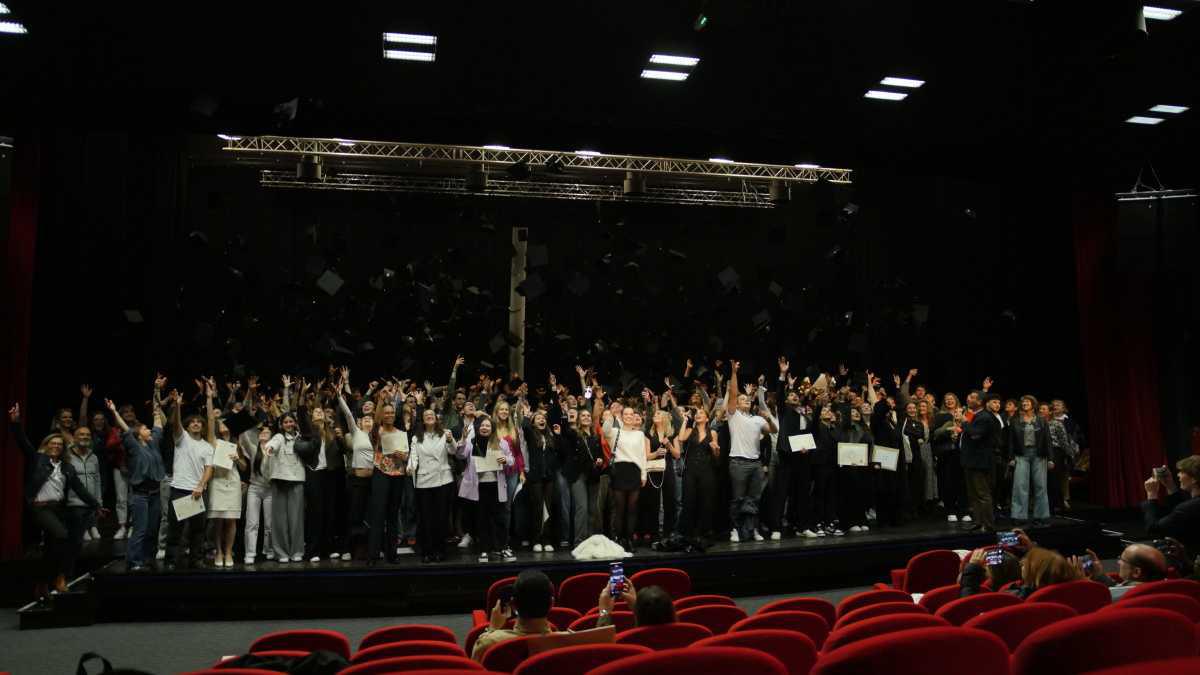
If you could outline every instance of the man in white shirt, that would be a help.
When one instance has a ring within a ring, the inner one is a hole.
[[[730,542],[764,540],[758,529],[759,503],[766,484],[767,467],[760,453],[760,442],[764,432],[775,433],[779,430],[769,415],[751,414],[751,398],[749,393],[739,394],[737,388],[737,379],[740,361],[731,361],[731,373],[725,400],[731,444],[729,467],[731,482],[731,494],[730,515],[734,527],[730,535]],[[757,392],[760,411],[765,411],[764,390],[760,387]]]
[[[213,473],[212,464],[214,448],[211,442],[214,436],[211,412],[213,391],[212,385],[207,386],[209,416],[207,426],[203,415],[191,415],[181,421],[181,406],[179,392],[172,392],[172,425],[175,443],[170,499],[173,501],[183,497],[200,500]],[[175,507],[172,503],[169,510],[166,568],[173,569],[177,566],[199,566],[203,556],[203,539],[207,520],[205,510],[182,521],[178,519]],[[186,548],[179,545],[182,537],[186,537]]]

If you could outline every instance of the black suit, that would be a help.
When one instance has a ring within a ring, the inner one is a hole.
[[[346,498],[345,462],[342,443],[334,438],[324,442],[321,435],[310,427],[308,410],[301,407],[299,417],[302,434],[296,440],[294,450],[305,466],[305,554],[306,559],[316,556],[326,557],[341,552],[345,547],[347,521],[344,511]],[[317,469],[322,454],[325,462],[325,468]]]
[[[892,411],[885,400],[875,403],[871,424],[871,432],[875,444],[900,450],[901,454],[895,472],[881,470],[876,472],[876,513],[878,526],[900,525],[907,500],[908,468],[903,456],[903,446],[898,422],[893,420]]]
[[[1177,538],[1191,553],[1200,550],[1200,497],[1191,497],[1181,489],[1174,494],[1165,496],[1165,508],[1155,500],[1144,501],[1141,506],[1148,535]]]
[[[978,526],[995,529],[992,489],[994,466],[994,450],[1000,441],[1001,433],[1001,426],[998,419],[987,410],[981,409],[975,413],[970,421],[964,421],[961,439],[961,455],[960,460],[964,470],[968,503]]]
[[[790,445],[789,436],[813,432],[811,420],[799,412],[786,405],[786,385],[781,379],[778,389],[778,404],[779,430],[777,447],[778,459],[771,485],[771,500],[768,524],[773,531],[781,531],[785,504],[791,503],[789,523],[796,531],[814,528],[812,513],[812,482],[811,451],[793,452]]]

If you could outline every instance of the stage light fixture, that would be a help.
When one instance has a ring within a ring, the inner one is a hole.
[[[0,33],[14,34],[16,35],[27,34],[28,30],[21,23],[13,21],[0,21]]]
[[[437,36],[432,35],[389,32],[384,32],[383,36],[384,50],[383,54],[385,59],[425,62],[432,62],[436,59]],[[389,48],[389,45],[411,45],[428,48],[427,50],[411,49],[399,49]]]
[[[897,101],[905,99],[907,97],[907,93],[878,90],[868,90],[864,96],[866,98],[882,100]]]
[[[400,60],[426,62],[432,62],[436,59],[434,53],[403,50],[384,50],[384,58],[391,60]]]
[[[239,136],[221,133],[217,135],[220,139],[228,141],[235,141],[243,139]]]
[[[640,76],[645,79],[652,79],[674,81],[685,81],[688,77],[688,73],[684,72],[670,71],[651,69],[643,69]]]
[[[1132,116],[1125,121],[1129,123],[1147,125],[1156,125],[1165,120],[1161,118],[1146,116]]]
[[[332,140],[338,141],[339,146],[348,147],[352,147],[356,144],[354,142],[344,139],[336,138]]]
[[[389,43],[425,45],[436,46],[438,37],[431,35],[385,32],[383,36],[384,41]]]
[[[652,54],[649,60],[650,63],[657,64],[671,65],[689,67],[693,67],[697,65],[700,59],[696,57],[662,54]]]
[[[597,157],[602,155],[602,153],[597,151],[584,149],[575,151],[575,155],[583,157]]]
[[[699,32],[705,29],[709,22],[709,16],[702,12],[695,18],[693,25],[693,31]]]
[[[801,163],[797,164],[793,164],[795,168],[806,169],[818,169],[821,167],[817,164],[807,163]]]
[[[1166,21],[1172,20],[1182,14],[1181,10],[1167,8],[1163,8],[1151,6],[1143,6],[1143,14],[1146,19],[1150,19]]]
[[[1190,107],[1164,104],[1159,104],[1149,109],[1150,112],[1174,114],[1182,113],[1187,111]]]
[[[506,172],[511,178],[518,180],[524,180],[529,178],[531,174],[527,159],[522,159],[508,167],[507,166]]]
[[[487,145],[482,146],[484,149],[501,151],[504,150],[510,150],[511,148],[505,145],[498,145],[493,144]]]
[[[907,88],[920,88],[926,81],[907,78],[889,76],[882,79],[879,83],[885,86],[889,86]]]
[[[720,157],[708,158],[708,162],[718,163],[729,164],[736,163],[732,160],[727,158]]]

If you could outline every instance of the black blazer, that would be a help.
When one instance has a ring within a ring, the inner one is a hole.
[[[787,391],[785,382],[780,381],[777,392],[777,412],[779,428],[776,450],[779,454],[779,461],[786,464],[808,461],[810,453],[792,452],[789,440],[789,436],[806,433],[814,433],[812,420],[786,405],[786,397]],[[806,428],[801,429],[802,422]]]
[[[1000,433],[1000,425],[995,416],[986,410],[981,409],[974,414],[971,421],[964,420],[962,427],[960,465],[965,468],[983,470],[992,468],[994,461],[994,447],[996,440]]]
[[[301,406],[296,414],[300,433],[296,440],[294,448],[295,452],[307,469],[315,471],[318,464],[322,441],[321,436],[312,429],[307,408]],[[344,470],[345,462],[343,451],[343,445],[334,438],[324,444],[324,453],[327,470]]]
[[[1050,454],[1048,427],[1044,420],[1036,416],[1033,419],[1035,428],[1037,456],[1041,458],[1049,458]],[[1023,434],[1020,430],[1021,416],[1017,415],[1009,419],[1012,423],[1010,427],[1011,431],[1009,435],[1009,450],[1012,457],[1020,457],[1023,453]]]
[[[1200,498],[1193,498],[1180,489],[1173,495],[1168,495],[1165,499],[1165,507],[1153,500],[1144,501],[1141,506],[1147,531],[1150,535],[1176,538],[1190,551],[1196,551],[1200,546]]]
[[[11,426],[13,435],[25,454],[27,463],[26,469],[25,500],[28,505],[34,502],[40,489],[53,473],[54,465],[50,457],[37,452],[20,425],[14,422]],[[74,467],[65,457],[67,450],[64,443],[63,456],[60,460],[60,466],[64,479],[64,504],[66,500],[67,492],[72,491],[92,508],[100,508],[99,502],[85,487],[80,480]]]
[[[837,447],[839,430],[834,426],[818,421],[814,428],[814,438],[817,449],[811,453],[811,463],[819,465],[837,465]]]

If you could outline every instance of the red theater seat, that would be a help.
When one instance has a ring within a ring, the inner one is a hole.
[[[754,649],[739,647],[707,647],[660,651],[619,660],[592,670],[589,675],[662,675],[670,673],[683,673],[687,675],[729,675],[737,673],[752,673],[756,675],[788,675],[787,667],[777,658]]]
[[[796,597],[779,600],[763,605],[757,610],[756,614],[764,614],[779,611],[805,611],[815,613],[823,617],[831,627],[836,620],[836,609],[833,604],[823,598],[805,597]]]
[[[996,609],[968,620],[963,627],[983,630],[997,635],[1007,646],[1010,652],[1014,651],[1027,636],[1041,628],[1063,620],[1079,616],[1073,608],[1056,603],[1043,602],[1031,604],[1027,603]]]
[[[533,636],[516,638],[496,643],[488,648],[484,653],[481,661],[484,668],[488,670],[510,673],[529,656],[528,643],[532,638],[541,636]]]
[[[486,593],[484,607],[480,610],[474,610],[472,613],[472,621],[474,626],[486,625],[489,619],[490,613],[499,599],[499,595],[501,590],[514,584],[516,580],[516,576],[509,576],[498,580],[490,585]]]
[[[872,637],[917,628],[947,627],[951,625],[942,618],[926,614],[890,614],[863,620],[830,633],[823,645],[823,650],[826,654],[846,645]]]
[[[722,595],[704,594],[702,595],[692,595],[687,597],[674,600],[673,605],[676,611],[692,607],[704,605],[725,605],[736,606],[736,602],[730,597]]]
[[[413,656],[455,656],[466,657],[464,650],[453,643],[431,640],[409,640],[411,641],[380,644],[360,650],[351,659],[351,664],[358,664],[376,660]]]
[[[1163,609],[1180,613],[1194,623],[1200,623],[1200,602],[1186,595],[1169,593],[1151,593],[1128,599],[1123,598],[1119,601],[1104,608],[1100,611],[1110,611],[1127,608],[1146,607]]]
[[[913,629],[871,637],[843,646],[834,651],[825,653],[812,671],[814,675],[864,675],[885,673],[889,675],[928,675],[932,673],[955,673],[975,675],[1009,675],[1009,656],[1004,644],[995,636],[982,631],[956,627],[931,627]]]
[[[558,590],[557,605],[573,609],[583,614],[595,606],[601,590],[608,586],[609,574],[596,572],[575,575],[564,580]]]
[[[672,599],[680,599],[690,595],[692,586],[690,576],[683,570],[672,568],[652,568],[635,573],[630,578],[631,583],[638,590],[652,586],[658,586],[664,589]]]
[[[382,644],[411,640],[418,640],[441,641],[456,644],[457,640],[453,631],[443,626],[419,624],[408,624],[385,627],[370,632],[363,638],[358,647],[360,651],[367,648]]]
[[[904,570],[892,570],[892,588],[910,593],[923,593],[935,588],[954,583],[958,577],[962,559],[952,550],[931,550],[912,557]]]
[[[822,647],[830,629],[829,625],[824,618],[815,613],[802,611],[781,611],[764,614],[757,614],[737,622],[729,628],[729,633],[735,633],[744,631],[768,629],[788,630],[804,634],[812,641],[818,650]]]
[[[704,639],[695,644],[693,648],[716,647],[743,647],[757,650],[778,658],[785,666],[789,675],[807,675],[817,661],[818,649],[807,636],[790,630],[762,629],[733,632]]]
[[[417,655],[373,660],[355,665],[340,671],[340,675],[383,675],[400,672],[409,673],[414,671],[431,670],[443,671],[451,669],[473,671],[477,673],[484,671],[484,667],[466,657],[442,655]]]
[[[868,605],[889,602],[905,602],[912,603],[911,595],[902,591],[893,589],[878,589],[858,593],[844,598],[837,606],[836,615],[838,619],[850,612]]]
[[[945,619],[952,625],[961,626],[971,619],[985,612],[1004,607],[1023,604],[1021,599],[1013,594],[989,592],[977,594],[949,602],[936,611],[936,615]]]
[[[961,597],[961,587],[958,583],[948,585],[936,588],[924,593],[917,604],[925,608],[931,613],[935,613],[942,606]]]
[[[347,638],[339,632],[330,630],[289,630],[274,632],[261,636],[254,641],[249,650],[252,653],[275,650],[330,651],[348,660],[350,656],[350,644]]]
[[[633,612],[629,611],[613,611],[610,616],[613,625],[617,633],[627,630],[635,626],[635,618]],[[595,628],[600,615],[598,614],[589,614],[582,617],[573,622],[567,629],[575,632]]]
[[[681,622],[698,624],[707,627],[715,635],[724,634],[732,626],[743,619],[747,618],[746,613],[740,607],[724,605],[704,605],[677,611],[677,620]]]
[[[1184,657],[1180,658],[1156,660],[1123,665],[1094,671],[1088,675],[1178,675],[1200,673],[1200,657]]]
[[[1039,675],[1043,673],[1058,675],[1075,675],[1107,667],[1160,659],[1196,655],[1196,630],[1193,624],[1177,613],[1159,609],[1134,608],[1092,613],[1061,621],[1042,628],[1028,636],[1012,655],[1013,675]]]
[[[579,619],[583,616],[580,612],[571,608],[554,606],[549,609],[546,619],[556,626],[569,626],[575,621]]]
[[[894,614],[928,614],[928,610],[909,601],[905,602],[889,602],[867,605],[845,614],[841,615],[833,627],[834,630],[847,626],[859,621],[879,616]]]
[[[1187,579],[1169,579],[1165,580],[1140,584],[1127,591],[1118,602],[1122,602],[1148,594],[1167,593],[1175,593],[1189,596],[1200,602],[1200,582]]]
[[[1038,589],[1028,596],[1025,602],[1053,602],[1070,606],[1082,615],[1096,611],[1112,603],[1111,594],[1108,587],[1098,582],[1085,579],[1077,580],[1048,586]]]
[[[689,623],[673,623],[653,626],[637,627],[618,633],[614,642],[621,644],[633,644],[645,646],[657,650],[672,649],[686,647],[702,639],[712,636],[712,631],[703,626]]]
[[[626,657],[652,653],[649,648],[637,645],[619,644],[587,644],[559,648],[531,656],[519,665],[513,673],[515,675],[583,675],[595,668]]]

